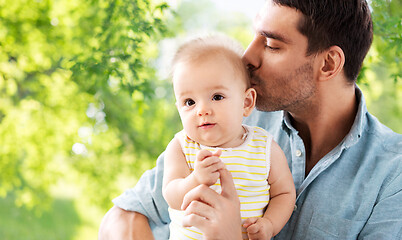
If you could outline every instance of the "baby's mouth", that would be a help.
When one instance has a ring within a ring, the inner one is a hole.
[[[201,128],[206,129],[214,127],[216,124],[214,123],[204,123],[198,126]]]

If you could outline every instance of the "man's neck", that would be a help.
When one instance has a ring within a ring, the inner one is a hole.
[[[322,158],[339,144],[349,132],[353,124],[357,112],[358,106],[356,98],[354,85],[346,86],[321,86],[317,95],[309,107],[301,111],[290,113],[292,117],[292,124],[298,131],[304,143],[306,151],[306,164],[305,175],[307,176],[311,170],[317,163]],[[333,89],[337,87],[339,89]]]

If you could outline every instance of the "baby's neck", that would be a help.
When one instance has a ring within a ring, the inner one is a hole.
[[[212,146],[210,147],[221,148],[234,148],[240,146],[244,143],[247,138],[248,134],[248,130],[243,125],[242,128],[240,132],[236,136],[234,139],[226,143],[216,146]]]

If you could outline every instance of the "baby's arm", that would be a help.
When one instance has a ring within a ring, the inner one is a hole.
[[[169,144],[166,150],[165,155],[164,172],[162,193],[165,199],[171,208],[178,210],[180,210],[184,195],[193,188],[201,184],[205,184],[209,186],[215,183],[219,177],[219,173],[218,170],[225,168],[224,164],[219,158],[221,151],[219,151],[213,154],[206,150],[201,150],[197,155],[193,173],[191,173],[186,161],[184,153],[183,153],[178,139],[175,137]]]
[[[271,148],[271,166],[268,181],[270,185],[270,201],[266,210],[262,218],[253,218],[247,219],[243,225],[247,230],[250,239],[269,239],[279,233],[289,219],[294,209],[295,200],[296,196],[294,183],[285,155],[277,143],[273,141]]]

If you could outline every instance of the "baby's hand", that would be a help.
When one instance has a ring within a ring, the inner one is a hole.
[[[214,154],[207,150],[202,150],[198,152],[194,166],[194,171],[193,173],[197,182],[200,184],[204,184],[208,186],[215,184],[219,177],[219,170],[224,169],[226,165],[221,161],[220,156],[222,152],[221,150],[217,150]]]
[[[250,240],[254,240],[271,239],[273,234],[273,227],[271,221],[263,217],[258,218],[252,217],[254,218],[249,218],[245,220],[243,226],[247,231],[249,239]]]

